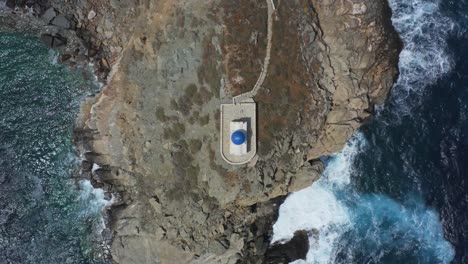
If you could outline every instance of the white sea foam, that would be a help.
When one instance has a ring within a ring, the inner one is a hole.
[[[293,236],[296,230],[321,230],[332,225],[346,223],[349,221],[347,212],[334,195],[332,191],[327,188],[323,181],[315,184],[299,192],[294,193],[290,195],[281,207],[279,212],[281,216],[273,227],[274,235],[272,239],[272,243],[290,240]]]
[[[371,253],[376,252],[384,252],[367,256],[372,263],[381,263],[385,254],[394,250],[400,250],[404,252],[412,252],[424,263],[431,263],[435,260],[439,263],[450,263],[454,256],[454,250],[444,237],[438,214],[430,208],[425,207],[423,202],[414,197],[410,197],[404,205],[382,194],[361,194],[353,189],[351,178],[354,169],[353,165],[355,157],[366,148],[366,142],[362,134],[358,133],[349,142],[342,152],[332,157],[320,179],[308,188],[290,195],[280,207],[278,220],[273,227],[272,243],[284,243],[293,237],[295,230],[305,230],[310,231],[310,247],[305,260],[297,260],[293,264],[313,264],[336,263],[341,249],[347,248],[346,254],[341,255],[339,263],[352,263],[354,259],[354,250]]]
[[[92,173],[93,173],[102,167],[100,166],[96,163],[93,163],[92,170],[91,169]]]
[[[87,201],[89,205],[88,208],[91,212],[98,212],[102,210],[104,208],[111,205],[113,203],[113,199],[109,200],[105,199],[105,194],[103,189],[99,188],[94,188],[89,180],[82,180],[79,184],[81,192],[80,193],[80,199],[84,201]]]
[[[101,82],[99,80],[98,76],[95,74],[94,74],[96,71],[96,67],[93,62],[89,62],[87,66],[87,71],[91,77],[92,82],[96,85],[96,86],[100,91],[104,86],[105,85]]]
[[[84,215],[95,215],[100,213],[107,207],[112,205],[114,201],[114,196],[109,200],[105,198],[105,194],[103,189],[99,188],[94,188],[89,180],[83,180],[79,182],[80,190],[80,194],[79,199],[86,205],[81,213]],[[98,228],[98,232],[102,231],[105,227],[104,219],[101,216],[100,220],[101,224]]]
[[[59,54],[58,52],[52,49],[49,49],[48,52],[48,59],[50,63],[56,65],[58,64]]]
[[[400,55],[400,60],[399,65],[401,73],[397,85],[401,85],[400,89],[420,89],[435,81],[450,70],[453,64],[451,56],[448,53],[446,39],[455,25],[448,17],[444,16],[440,13],[438,0],[427,1],[419,0],[404,1],[400,0],[390,0],[389,2],[393,12],[392,23],[404,42],[404,48]]]
[[[346,146],[342,152],[332,157],[321,179],[308,188],[290,195],[280,207],[278,220],[273,227],[272,243],[283,243],[292,238],[296,230],[311,230],[310,245],[306,261],[298,260],[295,264],[309,263],[307,264],[335,263],[341,242],[366,246],[392,249],[410,245],[394,243],[394,235],[400,235],[403,241],[411,241],[424,247],[419,253],[419,259],[424,261],[437,259],[438,263],[449,263],[454,255],[453,247],[444,239],[438,214],[431,209],[425,207],[421,201],[408,201],[412,206],[406,207],[383,195],[362,195],[352,189],[351,178],[353,167],[353,161],[357,153],[361,152],[366,141],[358,133]],[[412,107],[420,102],[425,89],[451,70],[453,63],[447,48],[446,39],[455,25],[451,20],[440,13],[438,0],[389,0],[393,13],[392,21],[405,45],[400,57],[399,65],[400,73],[399,78],[392,92],[391,99],[398,106],[394,113],[396,122],[400,116],[411,113]],[[340,241],[345,233],[354,233],[359,241]],[[352,262],[352,252],[347,252],[343,257]],[[380,256],[368,256],[375,263],[379,263]],[[385,228],[390,223],[394,228]]]
[[[311,186],[301,191],[292,194],[288,197],[280,208],[278,221],[273,225],[273,234],[272,243],[279,242],[285,242],[292,238],[296,230],[309,230],[313,233],[318,231],[318,237],[311,236],[311,248],[307,255],[308,263],[326,263],[333,262],[333,258],[337,240],[351,225],[350,214],[347,207],[337,198],[336,192],[345,188],[349,185],[353,159],[356,153],[364,144],[364,140],[360,133],[356,135],[345,147],[341,153],[333,157],[329,163],[322,177],[315,183]]]
[[[412,106],[419,103],[424,93],[426,87],[434,83],[441,77],[452,69],[453,65],[453,59],[447,48],[447,39],[455,27],[455,23],[450,19],[442,14],[439,9],[439,0],[388,0],[393,13],[392,22],[404,43],[404,48],[401,53],[399,59],[399,65],[400,75],[392,91],[391,100],[399,104],[395,116],[396,117],[411,113]]]
[[[272,242],[285,242],[291,239],[296,230],[306,230],[317,233],[309,238],[311,247],[308,252],[307,259],[311,263],[327,263],[332,260],[333,252],[336,246],[337,239],[350,225],[349,213],[344,205],[335,197],[334,193],[325,186],[323,182],[318,182],[310,187],[302,191],[293,194],[289,196],[280,209],[280,216],[273,228],[274,235]]]

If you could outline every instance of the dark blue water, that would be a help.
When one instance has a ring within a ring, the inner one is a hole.
[[[323,177],[306,190],[291,195],[281,207],[278,221],[275,227],[275,240],[289,238],[296,229],[313,229],[318,231],[318,235],[311,236],[311,247],[307,257],[307,263],[468,263],[468,48],[468,2],[443,0],[389,0],[393,13],[393,23],[405,45],[400,57],[400,76],[387,103],[378,109],[377,117],[358,131],[342,152],[329,158]]]
[[[88,182],[71,180],[78,172],[78,159],[72,147],[72,131],[80,101],[87,94],[97,90],[91,82],[84,80],[81,75],[53,62],[56,55],[36,39],[21,35],[0,32],[0,263],[99,263],[102,259],[101,243],[99,233],[102,224],[100,216],[101,203],[97,202],[100,192],[92,188]]]
[[[465,47],[468,42],[468,2],[462,1],[421,1],[420,6],[426,6],[431,2],[438,5],[430,8],[437,14],[431,16],[432,22],[421,27],[421,35],[410,40],[416,44],[426,41],[432,41],[430,53],[419,48],[419,54],[426,54],[431,57],[427,59],[414,58],[422,68],[414,72],[414,68],[404,69],[413,73],[401,75],[408,81],[398,83],[390,101],[385,106],[375,121],[362,129],[363,135],[368,143],[355,158],[353,178],[356,190],[361,193],[384,194],[409,210],[420,210],[422,205],[427,208],[433,208],[439,215],[444,237],[452,246],[455,253],[452,263],[468,263],[468,119],[468,51]],[[374,245],[369,248],[364,245],[354,246],[353,251],[364,255],[381,254],[380,262],[390,263],[399,260],[408,263],[433,263],[446,262],[450,260],[437,258],[437,249],[433,249],[426,243],[421,243],[417,238],[401,240],[401,232],[390,233],[383,220],[381,225],[371,226],[378,232],[384,229],[386,234],[394,236],[389,250],[385,251],[379,246]],[[420,224],[422,235],[431,232],[424,223]],[[424,80],[413,76],[416,74],[423,76]],[[409,254],[412,249],[415,254]]]

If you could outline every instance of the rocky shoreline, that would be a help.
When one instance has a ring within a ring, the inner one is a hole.
[[[102,92],[84,102],[76,124],[75,143],[85,159],[82,165],[83,175],[116,196],[116,202],[110,212],[108,224],[112,258],[117,263],[278,263],[303,256],[303,251],[292,257],[287,254],[277,257],[268,252],[271,225],[275,221],[278,207],[287,193],[307,187],[320,176],[324,166],[319,158],[340,150],[355,130],[372,115],[374,105],[384,101],[398,74],[398,59],[401,43],[391,24],[391,12],[385,0],[322,1],[314,0],[275,1],[276,8],[270,66],[263,87],[255,98],[259,109],[259,156],[247,166],[233,167],[224,163],[218,153],[219,103],[245,91],[250,90],[259,74],[265,51],[267,10],[266,2],[210,0],[203,4],[168,1],[122,1],[72,0],[66,2],[53,0],[48,1],[6,1],[15,14],[0,16],[2,27],[32,31],[50,46],[59,49],[61,62],[74,66],[91,62],[97,66],[99,79],[107,83]],[[277,245],[274,252],[281,252]]]
[[[58,51],[60,55],[58,61],[73,68],[84,67],[87,65],[92,65],[100,82],[104,83],[109,72],[110,67],[104,54],[102,47],[96,48],[90,41],[86,41],[77,29],[74,20],[70,20],[63,15],[59,13],[45,1],[29,1],[30,5],[7,4],[15,1],[8,1],[0,12],[0,29],[3,31],[10,31],[25,32],[29,34],[35,35],[39,38],[49,47]],[[35,2],[42,2],[40,5]]]

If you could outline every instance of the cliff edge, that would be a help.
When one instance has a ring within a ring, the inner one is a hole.
[[[267,45],[267,2],[250,0],[160,1],[72,0],[65,3],[59,0],[50,2],[55,11],[71,21],[78,35],[87,42],[88,49],[99,52],[101,67],[110,70],[105,88],[83,106],[76,128],[76,141],[89,166],[83,166],[96,185],[103,185],[117,197],[109,224],[112,231],[112,259],[119,263],[261,263],[269,242],[268,234],[282,196],[308,186],[320,176],[324,166],[318,158],[340,150],[355,130],[372,115],[374,105],[384,101],[398,74],[397,66],[400,42],[391,25],[391,12],[385,0],[304,0],[274,1],[273,33],[268,70],[263,85],[254,98],[258,108],[258,155],[248,165],[230,167],[219,154],[220,103],[253,88],[262,69]]]

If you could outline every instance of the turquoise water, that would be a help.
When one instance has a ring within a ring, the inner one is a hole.
[[[79,162],[72,144],[73,124],[79,109],[79,103],[86,95],[96,91],[97,87],[90,81],[86,81],[82,75],[54,62],[56,55],[35,38],[22,35],[0,32],[0,263],[100,263],[102,253],[98,245],[102,243],[99,233],[102,223],[100,216],[101,207],[95,205],[96,193],[87,182],[71,180],[79,174]]]

